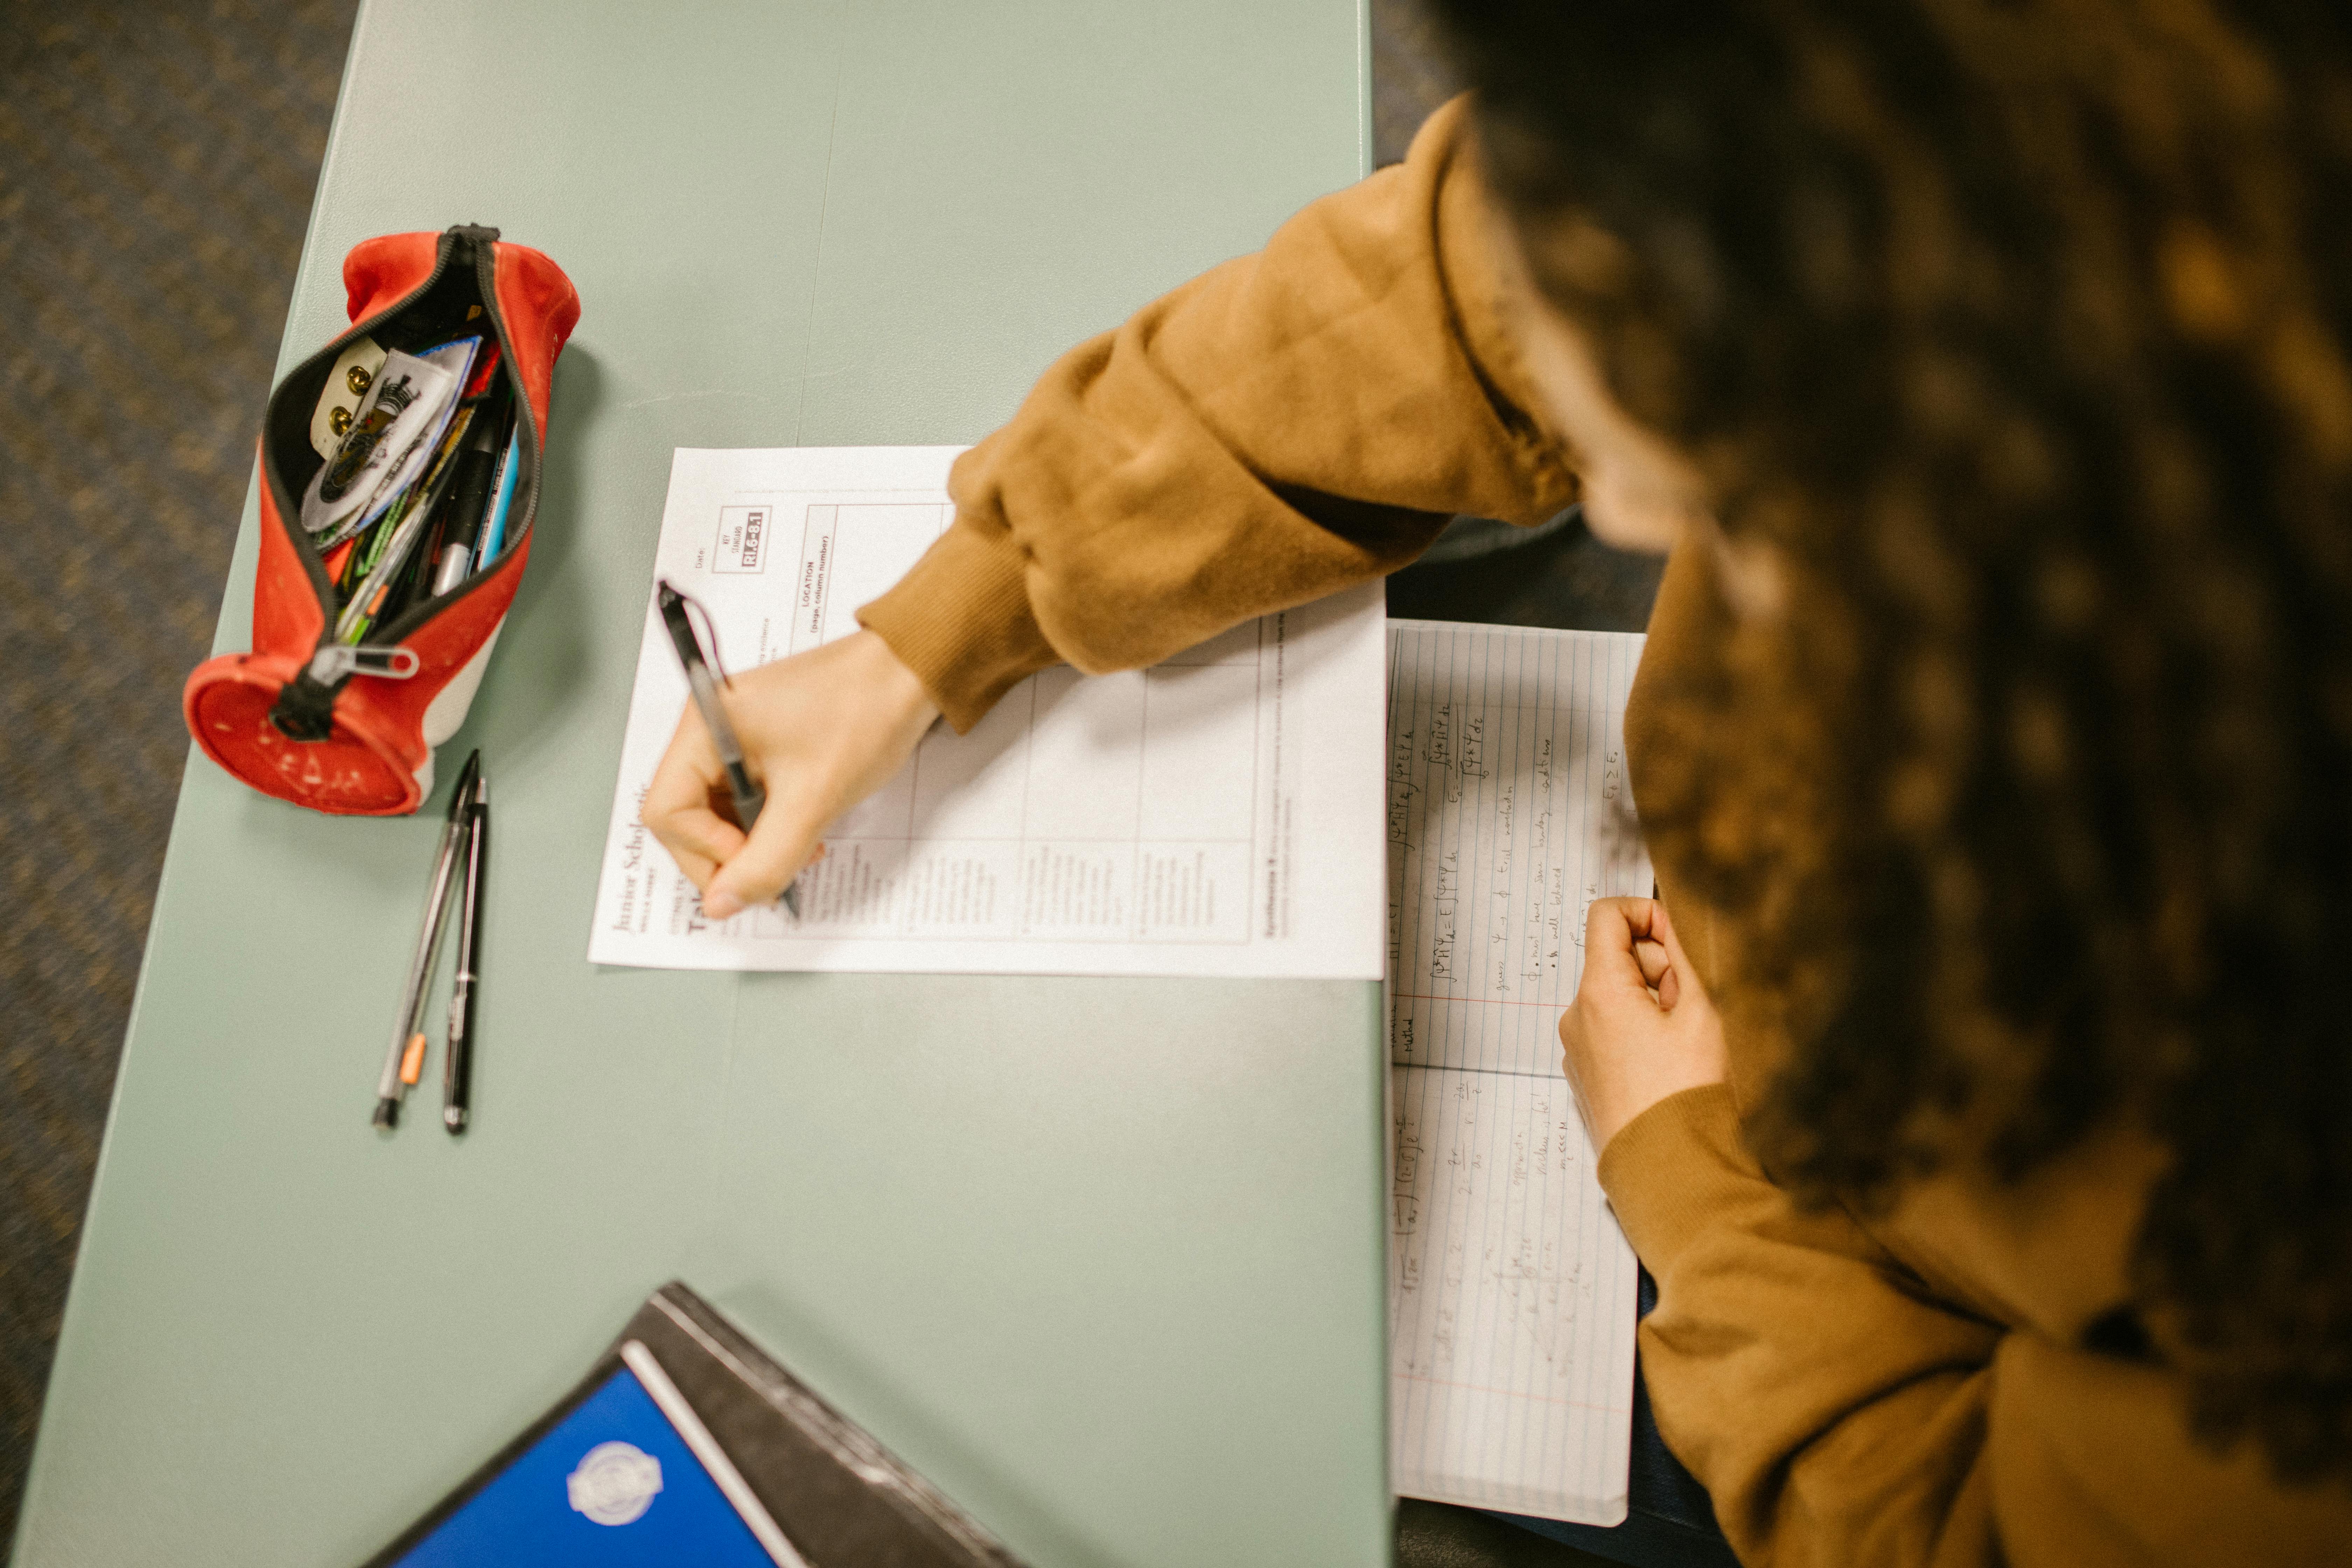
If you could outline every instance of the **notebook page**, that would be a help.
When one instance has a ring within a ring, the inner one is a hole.
[[[1401,621],[1391,622],[1388,782],[1391,1170],[1391,1287],[1392,1487],[1400,1494],[1586,1523],[1613,1525],[1625,1519],[1637,1266],[1591,1172],[1596,1162],[1561,1071],[1556,1026],[1580,979],[1584,914],[1594,898],[1649,892],[1652,872],[1633,823],[1622,740],[1623,708],[1644,639],[1633,635]]]

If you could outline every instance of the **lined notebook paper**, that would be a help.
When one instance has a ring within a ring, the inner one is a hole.
[[[1392,1488],[1402,1495],[1611,1526],[1625,1519],[1637,1265],[1593,1176],[1595,1161],[1560,1066],[1556,1022],[1579,984],[1585,910],[1595,898],[1649,892],[1652,874],[1633,821],[1622,741],[1623,708],[1644,639],[1635,635],[1391,621],[1388,774],[1391,1173],[1391,1283]]]

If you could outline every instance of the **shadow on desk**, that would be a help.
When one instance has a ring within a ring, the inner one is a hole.
[[[1645,629],[1664,567],[1664,558],[1617,551],[1595,539],[1585,526],[1580,507],[1573,507],[1534,530],[1522,530],[1484,519],[1457,518],[1423,560],[1391,576],[1386,589],[1390,616],[1587,630],[1640,632]]]
[[[1475,1510],[1405,1498],[1398,1505],[1395,1563],[1398,1568],[1603,1568],[1607,1561]]]

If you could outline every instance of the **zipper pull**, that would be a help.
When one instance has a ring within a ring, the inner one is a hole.
[[[413,649],[397,646],[358,646],[331,644],[320,647],[295,679],[286,683],[269,711],[269,720],[288,739],[305,743],[323,742],[332,734],[332,707],[342,684],[355,674],[402,680],[415,676],[421,668],[421,658]]]
[[[334,687],[354,674],[385,679],[403,679],[414,677],[421,667],[420,656],[406,647],[330,644],[318,649],[305,672],[310,679],[323,687]]]

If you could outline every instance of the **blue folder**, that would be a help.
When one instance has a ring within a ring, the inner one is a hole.
[[[772,1568],[772,1559],[635,1374],[624,1366],[585,1396],[568,1415],[397,1561],[404,1568],[459,1568],[531,1562],[558,1562],[579,1568],[635,1568],[692,1563],[717,1568]]]
[[[367,1568],[447,1568],[473,1564],[563,1563],[568,1568],[621,1568],[641,1564],[757,1568],[798,1561],[820,1568],[1024,1568],[1023,1562],[978,1522],[770,1356],[708,1303],[676,1280],[656,1290],[575,1388],[369,1562]]]

